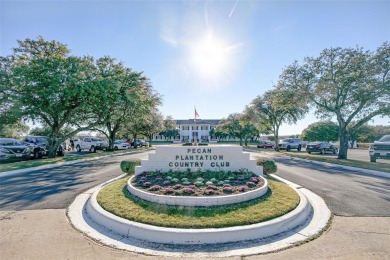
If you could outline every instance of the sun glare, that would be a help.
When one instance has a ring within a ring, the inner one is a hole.
[[[222,73],[226,71],[229,64],[229,56],[230,48],[223,42],[214,36],[213,34],[209,33],[204,38],[199,41],[194,43],[193,48],[192,46],[191,60],[195,68],[200,74],[202,76],[207,77],[218,78]]]

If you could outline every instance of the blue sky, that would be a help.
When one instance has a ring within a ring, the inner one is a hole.
[[[353,47],[358,45],[373,51],[384,42],[390,40],[390,1],[198,1],[87,1],[14,1],[0,0],[0,56],[8,55],[17,44],[17,39],[34,38],[41,34],[46,40],[56,40],[68,45],[74,55],[91,55],[97,58],[108,55],[124,62],[126,66],[138,71],[143,71],[150,79],[154,87],[163,97],[163,104],[160,109],[164,115],[171,115],[177,119],[193,118],[195,105],[201,119],[216,119],[227,117],[230,113],[241,112],[257,96],[272,88],[283,68],[295,60],[302,61],[305,56],[317,56],[321,50],[331,47]],[[309,124],[318,120],[310,113],[305,119],[292,126],[284,125],[281,129],[281,134],[298,134]],[[389,118],[375,120],[374,124],[389,124]]]

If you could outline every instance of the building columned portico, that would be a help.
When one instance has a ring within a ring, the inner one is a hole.
[[[186,120],[176,120],[177,127],[180,134],[174,137],[166,137],[162,135],[157,134],[153,135],[153,141],[166,141],[183,142],[183,143],[190,142],[194,142],[196,138],[198,142],[211,142],[216,141],[216,137],[211,135],[210,136],[210,131],[216,127],[220,122],[220,120],[210,119],[196,119],[196,123],[194,119],[190,119]]]

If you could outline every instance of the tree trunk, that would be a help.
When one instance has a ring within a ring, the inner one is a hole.
[[[280,151],[279,148],[278,143],[279,145],[279,138],[278,134],[279,126],[276,126],[274,130],[275,146],[275,150],[279,152]]]
[[[112,151],[114,150],[115,134],[115,132],[108,130],[109,134],[109,150]]]
[[[348,147],[348,134],[345,126],[342,127],[341,124],[339,130],[340,141],[340,145],[339,150],[338,159],[347,159]]]
[[[240,146],[243,146],[242,141],[243,141],[241,136],[239,137],[240,139]]]
[[[137,142],[136,144],[137,137],[137,133],[135,133],[134,136],[134,141],[133,145],[134,143],[134,148],[137,148]]]

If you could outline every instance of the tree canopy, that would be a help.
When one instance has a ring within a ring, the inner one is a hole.
[[[390,115],[390,47],[387,41],[375,52],[366,51],[359,47],[353,48],[332,48],[323,50],[318,57],[307,57],[301,66],[296,62],[284,69],[281,78],[284,83],[284,87],[302,96],[309,98],[310,102],[315,106],[317,115],[322,119],[336,117],[339,127],[340,142],[339,159],[347,159],[348,139],[348,134],[347,127],[350,126],[350,130],[354,131],[376,116]],[[355,124],[351,126],[353,120]]]
[[[279,86],[266,92],[262,95],[257,97],[251,102],[250,107],[254,112],[259,123],[264,124],[264,129],[272,129],[275,138],[276,148],[278,151],[279,135],[279,131],[281,124],[286,123],[295,124],[300,119],[302,119],[308,110],[305,100],[297,95],[291,90],[283,88],[283,83],[279,81]]]
[[[309,141],[326,141],[328,142],[333,141],[337,141],[339,138],[339,132],[338,125],[335,123],[331,121],[320,121],[309,125],[308,127],[304,129],[301,136],[302,140]]]
[[[153,89],[147,78],[140,73],[131,70],[109,57],[104,57],[97,60],[89,56],[78,57],[70,55],[70,51],[66,45],[56,41],[47,41],[41,36],[36,40],[27,39],[23,41],[18,41],[19,46],[14,49],[13,54],[7,57],[0,57],[0,86],[1,90],[0,101],[0,118],[7,124],[12,124],[23,118],[39,123],[49,130],[50,143],[49,156],[54,157],[58,146],[66,139],[82,131],[102,128],[107,131],[109,137],[114,138],[120,124],[125,123],[129,118],[140,117],[151,112],[161,101],[159,96]],[[71,126],[73,131],[69,132],[62,130]]]

